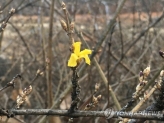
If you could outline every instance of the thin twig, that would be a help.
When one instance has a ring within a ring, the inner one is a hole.
[[[0,92],[7,88],[11,86],[14,88],[15,87],[15,83],[18,78],[21,79],[21,75],[18,74],[14,77],[13,78],[10,82],[9,81],[6,85],[6,86],[1,89],[0,88]]]
[[[9,23],[17,33],[19,36],[21,40],[26,48],[28,53],[29,53],[30,57],[33,58],[33,55],[31,51],[24,38],[17,27],[16,29],[16,26],[15,26],[11,23],[9,21]]]
[[[8,1],[5,5],[4,4],[1,8],[0,6],[0,12],[4,10],[13,0]]]
[[[0,32],[4,31],[5,27],[6,27],[8,22],[11,17],[11,15],[12,17],[15,12],[15,9],[12,8],[9,12],[8,16],[6,18],[2,23],[1,27],[0,28]]]

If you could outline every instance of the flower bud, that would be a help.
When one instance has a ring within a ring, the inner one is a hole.
[[[150,67],[149,65],[146,69],[144,69],[143,73],[145,78],[146,77],[149,75],[150,71]]]
[[[102,96],[103,95],[99,95],[98,97],[97,95],[97,99],[100,100]]]
[[[9,12],[9,14],[14,14],[15,13],[15,9],[13,7]]]
[[[64,9],[66,9],[66,5],[62,0],[61,7]]]
[[[67,25],[64,20],[60,20],[61,25],[63,29],[67,32],[68,28],[67,30]]]
[[[163,59],[164,57],[164,52],[160,50],[159,53],[159,54]]]
[[[74,22],[71,22],[70,27],[70,31],[73,31],[74,29]]]
[[[164,76],[164,71],[163,69],[160,73],[160,76]]]
[[[41,74],[39,73],[41,72],[39,68],[36,73],[36,75]]]
[[[95,91],[98,91],[100,87],[100,84],[98,83],[96,83],[95,87]]]

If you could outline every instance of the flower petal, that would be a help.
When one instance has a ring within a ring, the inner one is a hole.
[[[84,49],[84,50],[80,52],[79,57],[84,57],[84,56],[92,53],[92,51],[88,49]]]
[[[81,42],[75,42],[73,45],[74,49],[74,53],[78,56],[80,52],[81,44]]]
[[[69,60],[68,61],[68,65],[69,67],[73,67],[77,66],[77,62],[78,56],[76,54],[72,53]]]
[[[90,65],[90,59],[87,54],[86,56],[85,54],[84,58],[86,63]]]
[[[84,58],[86,63],[90,65],[90,57],[89,59],[88,54],[91,54],[92,52],[92,51],[88,49],[84,49],[86,50],[81,51],[79,55],[79,58]]]

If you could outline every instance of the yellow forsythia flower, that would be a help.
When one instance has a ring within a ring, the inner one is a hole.
[[[69,60],[68,63],[69,68],[70,67],[76,67],[77,66],[79,61],[83,58],[84,58],[86,63],[90,65],[90,60],[88,56],[88,55],[92,53],[92,51],[88,49],[83,49],[85,50],[80,51],[81,46],[81,42],[77,42],[73,43],[73,54],[72,52]]]

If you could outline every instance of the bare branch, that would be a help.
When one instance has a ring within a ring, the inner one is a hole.
[[[0,115],[3,116],[8,116],[8,115],[12,117],[15,115],[53,115],[60,116],[77,117],[103,117],[110,118],[108,117],[116,118],[120,117],[125,118],[144,119],[153,120],[164,120],[164,116],[163,116],[162,112],[155,113],[147,112],[138,112],[134,113],[130,112],[124,112],[108,110],[104,111],[76,111],[73,113],[68,113],[68,110],[58,110],[42,109],[31,109],[17,110],[13,109],[11,110],[7,110],[1,109],[0,111]],[[11,114],[13,115],[9,115],[10,114]]]
[[[9,12],[9,13],[6,19],[5,18],[5,22],[4,20],[0,28],[0,32],[4,31],[5,27],[6,27],[8,22],[11,17],[15,12],[15,9],[12,8]]]
[[[19,78],[21,79],[21,75],[17,74],[10,82],[8,82],[6,86],[1,89],[0,88],[0,92],[7,88],[11,86],[14,88],[16,80]]]

